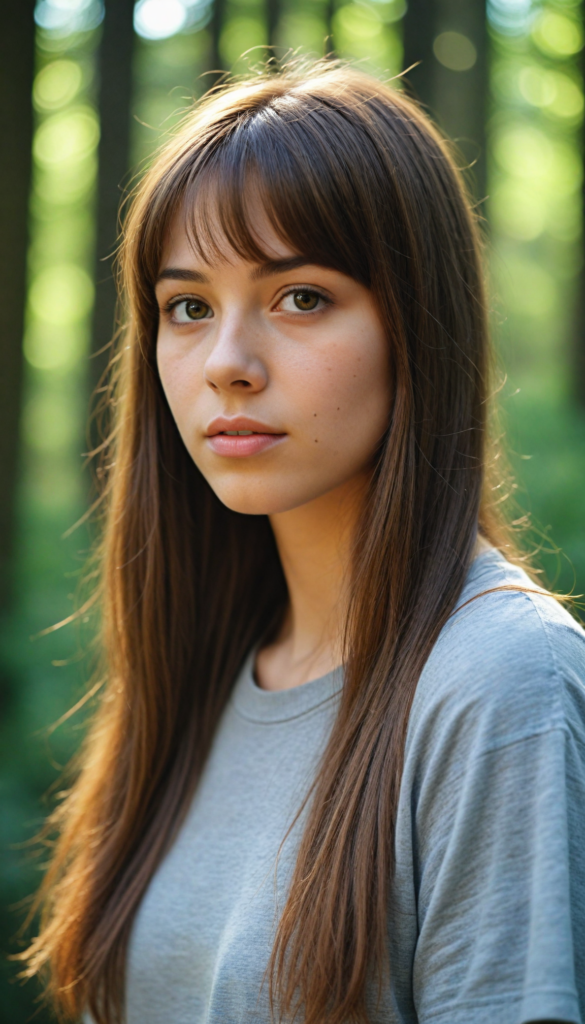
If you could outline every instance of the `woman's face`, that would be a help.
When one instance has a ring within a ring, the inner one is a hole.
[[[267,223],[257,229],[258,240],[270,259],[265,263],[250,263],[231,253],[217,262],[204,263],[191,247],[182,219],[177,219],[169,236],[156,289],[161,314],[156,355],[162,384],[181,436],[193,460],[222,502],[235,511],[251,514],[277,514],[304,505],[337,488],[351,485],[371,467],[374,452],[387,426],[391,401],[388,341],[370,291],[340,272],[305,262],[276,236]]]

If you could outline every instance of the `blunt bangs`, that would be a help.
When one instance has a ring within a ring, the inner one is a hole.
[[[171,173],[175,180],[163,183],[171,203],[164,222],[167,228],[175,216],[182,213],[193,249],[207,264],[230,257],[229,252],[252,262],[265,262],[271,256],[263,250],[255,224],[261,209],[275,233],[290,249],[312,262],[340,271],[370,288],[375,274],[372,264],[379,255],[380,207],[391,204],[392,184],[373,137],[365,130],[363,111],[354,119],[350,110],[304,93],[292,93],[282,96],[236,120],[228,130],[209,135],[184,153]],[[380,203],[380,194],[390,202]]]

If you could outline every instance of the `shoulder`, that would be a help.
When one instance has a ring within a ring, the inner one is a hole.
[[[463,758],[471,743],[476,753],[500,747],[555,729],[570,731],[585,746],[585,632],[570,615],[550,594],[533,592],[539,590],[522,569],[507,562],[500,553],[492,549],[475,560],[453,614],[443,628],[422,672],[411,710],[406,751],[414,744],[420,752],[443,739],[453,754],[457,748]]]

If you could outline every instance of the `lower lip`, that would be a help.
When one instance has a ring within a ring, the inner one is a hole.
[[[244,457],[257,454],[265,451],[281,442],[286,435],[282,434],[254,433],[250,435],[235,435],[218,434],[208,437],[209,445],[216,454],[232,457]]]

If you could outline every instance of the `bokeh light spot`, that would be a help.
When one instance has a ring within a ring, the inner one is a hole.
[[[353,3],[341,7],[334,18],[334,33],[339,32],[349,39],[369,40],[375,38],[381,31],[380,19],[376,12],[364,6]]]
[[[493,225],[506,236],[522,241],[531,241],[538,237],[545,230],[545,208],[540,193],[532,189],[527,189],[522,183],[511,180],[502,182],[493,192],[490,203],[490,215]]]
[[[555,57],[567,57],[579,52],[583,45],[583,37],[580,25],[574,20],[557,11],[545,10],[536,22],[532,35],[537,46],[543,53]]]
[[[95,186],[97,175],[97,153],[95,149],[83,159],[74,161],[72,165],[55,165],[43,167],[35,176],[34,195],[33,200],[40,199],[42,203],[50,204],[56,210],[77,203],[87,197],[92,193]]]
[[[506,35],[521,35],[526,31],[532,17],[532,0],[487,0],[486,10],[488,21],[497,31]]]
[[[104,8],[102,0],[39,0],[35,8],[34,14],[35,20],[39,27],[57,36],[65,36],[75,32],[88,31],[96,27],[103,20]]]
[[[35,322],[27,330],[24,341],[24,355],[30,365],[40,370],[68,370],[75,366],[81,356],[83,347],[80,343],[80,334],[77,328],[58,327],[44,323]]]
[[[69,112],[52,116],[42,123],[35,134],[33,145],[33,152],[36,160],[45,165],[53,165],[81,160],[97,147],[99,139],[99,122],[92,107],[81,107]]]
[[[568,76],[558,72],[554,75],[555,87],[555,95],[546,107],[547,112],[560,119],[577,120],[581,118],[584,106],[583,92],[579,85]]]
[[[554,78],[544,70],[535,66],[527,66],[521,70],[519,77],[519,85],[521,94],[526,101],[535,107],[544,107],[553,102],[557,92]]]
[[[141,0],[136,5],[134,15],[134,24],[135,30],[141,37],[151,40],[165,39],[181,31],[185,26],[187,19],[187,14],[184,4],[177,0]]]
[[[552,159],[552,147],[550,141],[544,133],[535,128],[528,126],[514,126],[504,131],[496,138],[493,149],[496,160],[503,170],[514,177],[527,178],[538,178],[547,177]]]
[[[73,264],[63,264],[52,267],[47,267],[34,278],[30,288],[29,299],[32,312],[38,319],[54,325],[67,326],[80,321],[90,310],[93,302],[94,288],[91,278],[85,270]]]
[[[433,42],[433,51],[436,58],[442,65],[451,70],[460,72],[471,69],[477,61],[477,52],[476,48],[470,39],[461,33],[452,31],[447,31],[438,35]]]
[[[575,120],[581,117],[584,105],[582,89],[578,83],[567,74],[533,66],[527,66],[521,70],[519,77],[519,85],[520,93],[527,102],[534,106],[541,108],[556,118],[567,120]]]
[[[82,72],[79,64],[70,60],[58,60],[44,67],[35,78],[33,89],[33,99],[36,108],[41,111],[53,111],[72,101],[79,90],[82,83]]]
[[[376,5],[376,10],[383,22],[390,24],[399,21],[403,17],[406,12],[407,7],[406,0],[390,0],[390,3],[385,0],[372,0]]]

